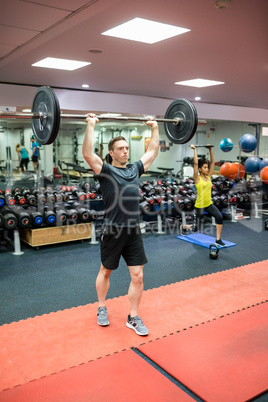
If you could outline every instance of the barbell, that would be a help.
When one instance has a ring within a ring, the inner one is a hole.
[[[59,101],[55,92],[50,86],[43,86],[37,89],[32,106],[31,113],[22,113],[0,112],[0,117],[4,119],[16,118],[21,119],[32,119],[32,129],[37,142],[40,144],[45,145],[53,143],[58,135],[61,119],[85,119],[87,115],[65,114],[61,114]],[[205,123],[202,121],[198,121],[197,112],[195,106],[190,101],[183,99],[177,99],[170,104],[163,118],[156,118],[156,122],[163,122],[166,135],[171,142],[177,144],[184,144],[191,140],[195,133],[199,122]],[[144,122],[149,119],[145,117],[115,116],[96,116],[101,121],[105,120],[116,121],[139,121]]]

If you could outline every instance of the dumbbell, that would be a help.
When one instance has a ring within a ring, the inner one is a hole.
[[[139,200],[140,202],[144,201],[145,194],[146,193],[142,192],[142,190],[139,190]]]
[[[33,227],[41,227],[43,225],[44,219],[42,214],[33,207],[29,207],[27,210],[31,217],[31,222]]]
[[[31,226],[31,217],[29,213],[24,208],[20,206],[17,206],[12,208],[12,211],[16,217],[18,221],[18,226],[22,228],[26,228]]]
[[[248,193],[242,193],[242,195],[244,198],[244,202],[247,203],[249,202],[249,197]]]
[[[194,203],[195,203],[197,196],[197,194],[193,192],[189,194],[188,192],[188,198],[190,198],[190,200]]]
[[[159,196],[152,196],[152,198],[156,204],[161,204],[162,200],[163,199]]]
[[[183,194],[184,190],[185,192],[185,187],[183,185],[179,185],[177,188],[177,194]]]
[[[221,194],[220,196],[221,206],[225,207],[226,206],[228,205],[228,196],[224,194]]]
[[[192,185],[191,186],[195,185],[193,178],[189,178],[185,180],[185,183]]]
[[[6,206],[4,206],[3,208],[2,206],[0,213],[3,219],[3,224],[6,229],[13,229],[17,227],[18,223],[17,217],[15,215],[12,211],[11,209]]]
[[[182,196],[180,197],[179,198],[178,203],[179,209],[188,211],[193,209],[193,203],[189,198]]]
[[[235,181],[233,180],[229,180],[231,179],[227,180],[226,178],[225,182],[225,186],[228,188],[232,188],[235,187]]]
[[[24,186],[21,191],[22,194],[25,195],[25,193],[31,193],[31,191],[30,187],[26,186]]]
[[[177,203],[179,199],[180,195],[175,194],[173,195],[170,194],[167,198],[167,200],[171,200],[172,202]]]
[[[224,184],[222,180],[216,179],[218,180],[213,181],[212,184],[212,190],[217,190],[215,189],[222,190],[224,188]]]
[[[26,203],[31,206],[35,206],[37,201],[35,196],[33,194],[32,195],[30,190],[29,188],[25,188],[24,190],[23,188],[22,194],[25,198],[26,199]]]
[[[172,199],[167,200],[167,209],[168,213],[172,213],[174,211],[175,207],[175,202],[177,203],[178,202],[178,198],[176,198],[176,202],[175,200],[175,196],[173,201]]]
[[[60,192],[58,193],[62,192],[65,192],[66,190],[66,186],[64,185],[57,185],[54,189],[55,192]]]
[[[9,193],[8,192],[5,196],[5,204],[10,205],[8,206],[12,206],[16,204],[16,200],[13,195],[12,195]]]
[[[24,205],[26,203],[26,199],[25,198],[21,193],[21,189],[18,187],[17,187],[12,190],[13,197],[15,198],[16,203],[18,203],[20,205]]]
[[[162,200],[160,206],[161,211],[165,211],[164,212],[168,210],[168,202],[166,200]]]
[[[221,200],[219,195],[217,194],[213,196],[212,197],[212,201],[215,206],[219,208],[221,204]]]
[[[79,191],[79,189],[75,187],[71,189],[71,191],[73,195],[75,195],[79,201],[84,201],[85,199],[85,193],[81,191]]]
[[[52,210],[45,206],[43,214],[44,218],[44,222],[46,225],[53,226],[56,224],[56,215],[53,210]]]
[[[89,218],[90,222],[97,220],[97,219],[99,215],[97,211],[93,210],[89,210]]]
[[[12,193],[15,197],[16,194],[21,194],[22,192],[21,188],[18,186],[14,187],[12,189]]]
[[[143,201],[139,204],[141,213],[146,214],[148,214],[149,213],[151,208],[150,209],[150,205],[148,201],[146,200]]]
[[[63,202],[63,193],[61,192],[53,192],[55,198],[55,202],[58,203]]]
[[[72,204],[72,208],[76,209],[78,213],[78,219],[79,221],[84,223],[92,221],[91,220],[91,214],[92,216],[90,209],[85,207],[85,206],[79,203],[80,202],[76,202]],[[94,210],[93,213],[95,212]]]
[[[46,198],[46,202],[49,204],[54,204],[56,202],[56,198],[51,188],[45,190],[44,194]]]
[[[67,214],[65,210],[62,206],[62,205],[55,204],[53,210],[55,212],[56,216],[56,225],[59,226],[65,225],[67,222]]]
[[[97,194],[101,195],[101,190],[100,183],[95,183],[94,187],[95,189],[96,194]]]
[[[90,184],[88,182],[84,182],[81,187],[83,187],[81,188],[85,191],[83,192],[90,192]]]
[[[141,184],[141,188],[143,192],[150,196],[155,194],[155,190],[153,186],[150,184],[146,182],[142,183]]]
[[[242,203],[246,200],[244,200],[244,195],[240,193],[237,193],[236,195],[237,199],[237,202]]]
[[[45,205],[47,201],[47,199],[44,193],[41,189],[35,189],[32,191],[32,195],[35,196],[37,204],[40,205]]]
[[[172,194],[172,190],[170,186],[164,186],[162,187],[163,191],[163,194],[164,192],[165,196],[170,196],[168,195]]]
[[[6,198],[2,195],[0,195],[0,208],[4,206],[6,202],[5,199]]]
[[[77,210],[71,207],[72,208],[68,209],[66,207],[65,211],[67,216],[67,224],[74,224],[78,223],[78,214]]]
[[[234,195],[232,194],[228,194],[228,201],[231,205],[232,204],[235,202],[234,199]]]

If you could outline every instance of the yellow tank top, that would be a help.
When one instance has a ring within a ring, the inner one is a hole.
[[[212,204],[211,193],[212,183],[209,177],[207,176],[208,181],[203,180],[200,175],[199,177],[199,181],[195,185],[195,186],[197,190],[197,198],[195,203],[195,207],[198,208],[205,208]]]

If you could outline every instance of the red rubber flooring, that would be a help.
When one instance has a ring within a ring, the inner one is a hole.
[[[151,401],[158,402],[169,401],[192,402],[194,400],[131,350],[128,350],[117,354],[58,373],[0,393],[0,398],[1,402],[52,402],[60,401],[65,402],[72,402],[76,401],[83,402],[96,402],[105,401],[124,402]]]
[[[139,347],[141,351],[166,371],[189,388],[203,400],[211,402],[241,402],[246,401],[268,390],[268,303],[264,303],[193,328]]]
[[[180,282],[144,292],[140,312],[141,316],[150,330],[149,337],[141,338],[125,326],[129,305],[127,296],[111,299],[107,301],[110,323],[110,327],[100,328],[96,323],[97,303],[70,309],[28,319],[0,326],[0,391],[27,383],[53,374],[54,379],[62,371],[89,362],[89,366],[93,366],[98,358],[102,357],[109,361],[106,356],[148,343],[175,333],[184,329],[198,325],[196,328],[209,327],[210,321],[225,315],[266,301],[268,293],[268,261],[263,261],[253,264]],[[12,390],[0,392],[0,402],[3,395],[8,395]],[[188,337],[192,330],[185,331]],[[17,388],[23,392],[24,386]],[[233,360],[239,357],[234,354]],[[202,327],[198,324],[205,323]],[[256,373],[252,372],[253,378]]]

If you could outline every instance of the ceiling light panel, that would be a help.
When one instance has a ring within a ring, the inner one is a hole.
[[[176,26],[166,24],[140,18],[134,18],[134,19],[113,28],[102,33],[104,35],[125,39],[151,44],[185,33],[191,30],[183,28]]]
[[[181,85],[195,87],[201,88],[204,87],[212,86],[224,84],[224,82],[217,81],[204,79],[198,78],[199,79],[194,79],[185,81],[175,82],[176,85]]]
[[[32,64],[32,66],[36,67],[40,67],[54,69],[73,71],[75,70],[91,64],[90,62],[77,61],[73,60],[63,59],[48,57],[42,60],[41,60],[36,63]]]

